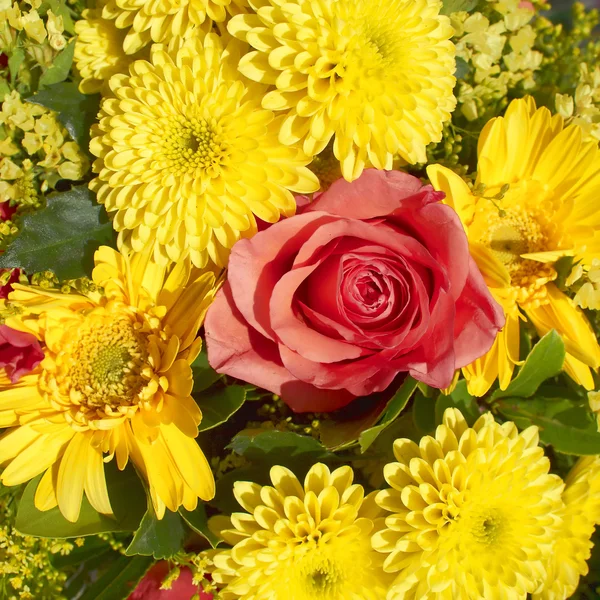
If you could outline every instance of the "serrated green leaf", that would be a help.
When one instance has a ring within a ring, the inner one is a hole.
[[[193,376],[193,393],[201,392],[207,389],[224,376],[215,371],[208,362],[207,354],[204,347],[197,357],[191,365]]]
[[[182,550],[185,542],[186,532],[181,516],[167,509],[162,519],[158,519],[150,507],[142,519],[139,527],[126,551],[127,556],[139,555],[152,556],[156,559],[168,559]]]
[[[197,508],[193,511],[187,511],[184,507],[180,508],[179,513],[182,518],[190,527],[194,531],[206,539],[214,549],[222,540],[211,531],[208,527],[207,521],[208,521],[204,504],[199,501]]]
[[[11,81],[15,81],[18,75],[19,71],[21,65],[25,59],[25,54],[23,48],[14,48],[10,54],[8,60],[8,64],[11,80]]]
[[[202,394],[195,395],[196,401],[202,412],[202,420],[198,428],[200,432],[211,429],[227,421],[244,403],[246,395],[246,391],[244,387],[236,385],[232,385],[215,390],[209,390]]]
[[[492,400],[508,397],[531,397],[544,381],[558,374],[561,370],[564,362],[565,354],[564,344],[559,334],[552,329],[534,346],[517,376],[509,385],[506,390],[496,390],[492,395]]]
[[[93,254],[100,245],[109,245],[114,247],[114,231],[103,207],[95,203],[93,194],[83,185],[66,192],[53,194],[48,198],[46,208],[23,217],[21,232],[0,257],[0,268],[20,268],[29,273],[51,270],[61,279],[69,279],[90,275],[93,267]]]
[[[0,103],[4,101],[5,96],[11,92],[11,89],[7,81],[2,77],[0,77]]]
[[[105,574],[101,577],[81,596],[80,600],[123,600],[127,598],[154,562],[151,557],[141,556],[136,556],[132,558],[127,556],[122,556],[113,564]]]
[[[398,417],[401,412],[406,406],[412,395],[417,387],[417,381],[411,377],[407,376],[398,390],[389,402],[380,419],[378,425],[365,430],[359,435],[359,443],[363,454],[377,437],[391,422]]]
[[[89,146],[90,136],[90,127],[95,123],[99,108],[100,94],[86,95],[80,93],[75,82],[61,82],[47,87],[43,90],[28,98],[27,101],[44,106],[56,112],[59,120],[64,126],[72,137],[79,145],[82,150],[87,151]]]
[[[439,13],[448,16],[456,12],[464,11],[469,12],[473,10],[477,5],[477,0],[443,0],[442,8]]]
[[[595,420],[591,417],[587,405],[576,406],[568,400],[536,398],[535,401],[518,398],[508,398],[497,401],[494,405],[505,417],[514,421],[522,430],[530,425],[536,425],[539,429],[540,440],[544,443],[553,446],[556,451],[579,456],[600,454],[600,437]]]
[[[413,422],[418,431],[425,435],[431,433],[435,429],[436,423],[436,398],[428,397],[419,392],[415,395],[412,410],[412,414]]]
[[[270,462],[270,459],[276,459],[270,464],[280,464],[276,460],[308,455],[312,456],[316,463],[319,458],[324,458],[332,455],[315,438],[291,432],[286,432],[275,430],[248,429],[238,433],[226,447],[253,462]]]
[[[51,67],[50,67],[44,72],[40,78],[39,83],[40,86],[50,86],[64,81],[69,75],[73,61],[75,45],[75,39],[72,39],[59,54],[55,57]]]
[[[103,515],[95,511],[84,496],[79,519],[74,524],[65,519],[57,508],[46,511],[40,511],[34,507],[34,497],[41,475],[30,481],[26,487],[19,504],[15,527],[21,533],[38,537],[60,538],[81,537],[107,532],[126,531],[133,531],[138,527],[146,506],[146,497],[140,482],[133,468],[129,467],[123,472],[119,471],[113,463],[109,463],[105,468],[109,496],[114,513],[114,517]]]

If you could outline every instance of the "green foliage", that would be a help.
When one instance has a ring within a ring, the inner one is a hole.
[[[156,559],[165,559],[170,558],[182,550],[187,533],[183,520],[179,514],[166,510],[163,518],[158,520],[151,506],[144,516],[139,527],[126,551],[127,556],[139,555],[152,556]]]
[[[179,514],[191,529],[206,539],[214,549],[215,549],[221,540],[208,527],[205,506],[202,502],[199,502],[197,508],[193,511],[188,511],[184,508],[180,508]]]
[[[529,397],[534,394],[543,381],[558,374],[561,370],[564,362],[565,354],[564,344],[559,334],[552,329],[535,345],[518,374],[511,382],[506,390],[496,390],[492,395],[492,400],[508,397]]]
[[[450,15],[455,12],[462,11],[469,12],[473,10],[478,5],[478,0],[443,0],[442,7],[440,14],[446,15]]]
[[[94,196],[85,186],[79,186],[68,191],[54,194],[49,197],[46,208],[23,217],[21,232],[0,257],[0,268],[21,268],[28,273],[47,271],[53,271],[59,279],[71,279],[91,275],[94,251],[101,245],[114,245],[114,233],[110,222],[103,207],[95,203]]]
[[[359,437],[359,443],[362,452],[365,452],[375,440],[379,434],[395,420],[406,406],[417,386],[417,381],[408,375],[396,393],[392,398],[381,415],[377,425],[363,431]]]
[[[201,392],[207,389],[219,380],[223,376],[218,373],[209,365],[206,351],[204,347],[191,365],[193,373],[194,386],[193,387],[193,393]]]
[[[238,385],[231,385],[215,390],[209,390],[203,393],[194,396],[202,412],[203,416],[202,420],[199,426],[199,431],[203,431],[214,428],[221,424],[226,422],[244,404],[246,397],[246,389]]]
[[[74,82],[61,82],[50,86],[27,99],[30,102],[44,106],[56,112],[58,119],[68,131],[71,136],[79,145],[82,150],[87,150],[89,146],[90,136],[89,132],[91,125],[95,123],[99,107],[100,95],[85,95],[80,92]]]
[[[79,600],[122,600],[126,599],[153,563],[153,559],[145,556],[136,556],[132,558],[127,556],[122,556],[110,566],[110,568],[93,584],[89,587]]]
[[[103,515],[95,511],[84,496],[79,519],[74,524],[65,519],[57,507],[47,511],[39,511],[34,504],[34,497],[41,475],[28,482],[19,504],[15,526],[21,533],[38,537],[61,538],[83,537],[105,532],[134,531],[138,527],[146,506],[146,497],[140,481],[131,466],[121,473],[112,462],[105,467],[108,490],[114,517]]]
[[[73,38],[67,45],[56,57],[53,63],[42,75],[39,81],[39,85],[45,87],[65,81],[69,75],[73,59],[75,47],[75,41]]]

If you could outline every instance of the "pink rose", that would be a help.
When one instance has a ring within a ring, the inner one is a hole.
[[[12,383],[16,383],[22,376],[32,371],[44,358],[44,354],[37,339],[31,334],[15,330],[5,325],[0,325],[0,368],[5,368],[6,372]]]
[[[399,373],[404,372],[429,385],[442,389],[450,384],[454,371],[488,351],[504,321],[503,311],[492,298],[470,254],[464,230],[454,210],[439,202],[445,196],[408,174],[369,169],[352,184],[340,179],[300,213],[234,245],[230,258],[228,280],[208,312],[205,327],[209,362],[216,370],[275,392],[295,411],[334,411],[354,398],[385,390]]]
[[[193,584],[193,577],[189,568],[183,567],[179,576],[172,584],[171,589],[165,590],[160,589],[162,582],[168,574],[170,569],[166,561],[161,561],[152,567],[146,574],[138,584],[136,588],[130,595],[128,600],[190,600],[195,594],[199,594],[200,600],[212,600],[212,594],[208,594],[201,591],[199,587]]]

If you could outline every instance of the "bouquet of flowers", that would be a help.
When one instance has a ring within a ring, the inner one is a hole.
[[[0,0],[0,600],[551,600],[600,597],[600,552],[593,546],[600,515],[600,130],[600,40],[595,32],[599,13],[578,4],[551,7],[542,0],[99,0]]]

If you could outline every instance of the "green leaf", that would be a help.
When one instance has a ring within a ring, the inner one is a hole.
[[[112,462],[105,466],[109,496],[114,513],[114,517],[103,515],[95,511],[84,495],[79,519],[74,524],[65,519],[57,508],[46,511],[39,511],[34,505],[34,497],[41,475],[30,481],[26,487],[19,504],[15,527],[21,533],[38,537],[60,538],[81,537],[107,532],[126,531],[133,531],[138,527],[146,506],[146,498],[141,484],[132,466],[121,473]]]
[[[58,55],[54,59],[52,66],[45,71],[40,78],[39,82],[40,86],[48,86],[62,82],[69,76],[70,71],[73,61],[75,46],[75,39],[72,39]]]
[[[480,416],[480,412],[475,398],[468,393],[466,379],[458,381],[453,391],[448,395],[441,394],[437,399],[435,409],[435,416],[436,424],[442,423],[443,418],[443,414],[447,408],[453,407],[458,408],[471,426]]]
[[[48,87],[27,99],[27,101],[44,106],[56,112],[59,120],[64,126],[72,137],[79,145],[82,150],[87,151],[89,146],[91,125],[95,123],[99,108],[100,98],[99,94],[91,95],[85,95],[80,92],[74,82],[61,82]]]
[[[0,103],[4,101],[5,96],[11,92],[11,89],[7,81],[2,77],[0,77]]]
[[[592,418],[586,405],[576,406],[568,400],[537,398],[533,400],[524,400],[520,398],[501,399],[494,406],[507,418],[513,420],[522,429],[530,425],[535,425],[539,427],[540,439],[543,443],[553,446],[556,451],[579,456],[600,454],[600,437],[595,420]]]
[[[283,464],[276,461],[303,456],[311,455],[316,463],[319,458],[331,457],[331,455],[315,438],[294,433],[275,430],[252,430],[248,429],[238,433],[226,447],[253,462],[268,462],[272,464]]]
[[[122,556],[116,562],[112,564],[108,571],[99,579],[81,596],[79,600],[123,600],[127,598],[154,562],[152,558],[144,556],[136,556],[132,558],[127,556]]]
[[[183,508],[179,508],[179,514],[189,526],[191,529],[206,539],[214,549],[222,540],[217,536],[208,528],[206,511],[203,503],[199,501],[197,508],[193,511],[188,511]]]
[[[469,12],[473,10],[477,5],[478,0],[443,0],[442,8],[439,13],[445,15],[450,15],[456,12],[462,11]]]
[[[535,345],[515,379],[509,385],[506,390],[496,390],[492,395],[492,400],[507,397],[529,397],[533,395],[543,381],[558,374],[562,368],[565,356],[564,344],[559,334],[552,329]]]
[[[464,80],[467,76],[469,72],[470,68],[468,62],[464,60],[464,59],[460,57],[456,57],[456,69],[455,76],[458,81]]]
[[[434,431],[436,424],[436,401],[434,398],[428,397],[418,392],[415,396],[412,409],[412,415],[414,424],[417,429],[424,434],[428,434]]]
[[[223,376],[215,371],[209,364],[206,351],[205,351],[204,347],[200,353],[191,365],[194,383],[193,388],[193,393],[202,392],[210,387]]]
[[[23,48],[15,48],[11,53],[8,60],[8,64],[11,80],[13,83],[17,78],[19,71],[21,65],[25,59],[25,54]]]
[[[362,432],[359,437],[359,443],[363,454],[377,437],[401,412],[406,406],[417,386],[417,381],[408,375],[396,393],[389,402],[380,419],[379,424]]]
[[[203,431],[214,428],[225,422],[243,405],[246,395],[246,391],[244,387],[236,385],[230,385],[217,390],[210,390],[200,395],[195,396],[196,401],[202,412],[203,417],[199,427],[199,431]]]
[[[163,518],[159,520],[150,507],[144,516],[139,528],[136,532],[132,541],[126,550],[128,556],[137,555],[152,556],[156,559],[168,559],[182,550],[187,533],[180,515],[167,509]]]
[[[59,279],[69,279],[90,275],[93,267],[93,256],[96,249],[102,244],[113,246],[114,236],[112,226],[103,207],[95,203],[93,194],[83,185],[65,192],[53,194],[48,198],[46,208],[23,217],[21,232],[0,257],[0,268],[21,268],[28,273],[52,270]]]
[[[554,284],[560,289],[564,291],[566,284],[566,280],[570,274],[573,268],[574,260],[574,256],[563,256],[554,263],[553,267],[557,274],[556,281],[555,279]]]

